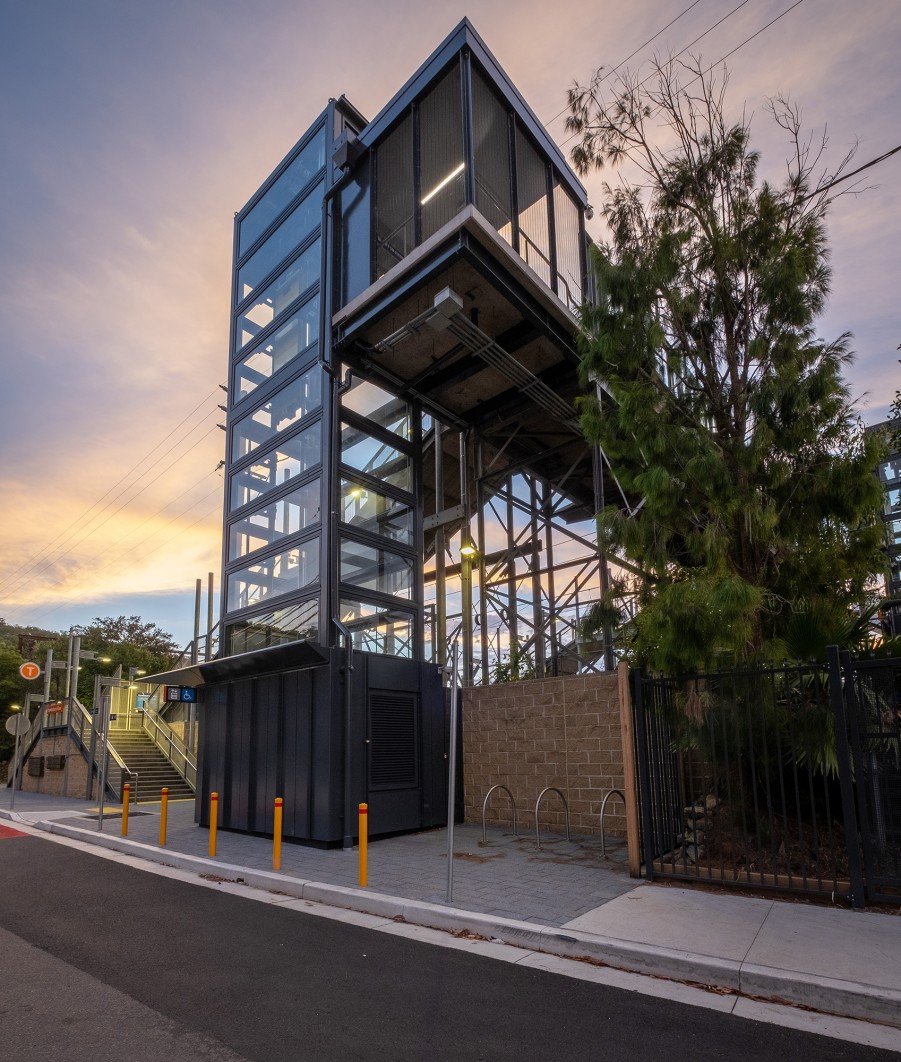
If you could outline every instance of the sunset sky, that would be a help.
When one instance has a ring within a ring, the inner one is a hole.
[[[233,217],[332,96],[344,95],[371,118],[461,18],[467,15],[542,121],[568,152],[562,114],[566,89],[601,65],[614,66],[687,8],[691,0],[635,0],[629,5],[574,2],[367,3],[318,4],[289,0],[0,0],[0,446],[0,617],[61,630],[96,615],[141,614],[187,642],[192,632],[194,579],[219,570],[222,430],[227,341]],[[891,0],[815,0],[724,0],[700,0],[627,64],[636,69],[654,54],[680,51],[726,15],[724,22],[691,48],[710,64],[731,52],[729,98],[735,117],[746,107],[766,177],[780,178],[787,146],[764,112],[765,98],[783,92],[800,105],[807,128],[817,135],[828,125],[827,170],[858,142],[857,166],[901,144],[901,3]],[[819,329],[827,339],[850,330],[858,357],[848,376],[865,422],[881,421],[901,380],[898,264],[901,235],[901,152],[863,175],[864,193],[837,201],[829,225],[834,275],[832,301]],[[586,181],[594,206],[602,204],[601,177]],[[741,44],[785,10],[785,16],[748,43]],[[601,236],[599,210],[589,230]]]

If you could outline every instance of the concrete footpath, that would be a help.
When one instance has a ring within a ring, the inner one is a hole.
[[[193,824],[193,801],[170,804],[167,847],[159,847],[160,804],[142,804],[131,810],[128,837],[122,838],[120,809],[109,809],[100,832],[97,808],[85,802],[17,792],[15,812],[9,811],[10,791],[0,794],[0,819],[25,823],[54,834],[121,852],[213,880],[225,881],[339,908],[593,964],[698,986],[722,996],[789,1004],[812,1011],[901,1028],[901,907],[870,912],[719,891],[640,882],[628,877],[622,843],[611,841],[604,860],[599,838],[544,837],[539,851],[532,833],[518,836],[490,829],[484,843],[480,829],[467,825],[455,828],[453,902],[445,903],[447,883],[446,830],[437,830],[373,842],[369,845],[369,886],[357,886],[358,852],[283,845],[280,873],[272,872],[272,840],[219,831],[216,858],[208,857],[208,831]]]

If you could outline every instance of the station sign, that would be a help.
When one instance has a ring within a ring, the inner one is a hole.
[[[22,677],[28,680],[33,680],[38,678],[41,674],[41,668],[37,663],[31,662],[24,662],[19,668],[19,672]]]
[[[165,686],[165,698],[166,702],[180,702],[193,703],[197,701],[196,689],[192,687],[174,686]]]

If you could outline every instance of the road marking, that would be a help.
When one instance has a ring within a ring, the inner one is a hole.
[[[0,826],[0,839],[6,839],[16,837],[25,837],[29,834],[10,828],[11,827]]]

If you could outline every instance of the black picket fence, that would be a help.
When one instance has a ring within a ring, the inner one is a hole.
[[[868,901],[901,903],[901,661],[854,660],[832,648],[827,666],[794,666],[701,674],[677,681],[633,672],[633,700],[642,854],[646,875],[850,900],[857,907]]]

